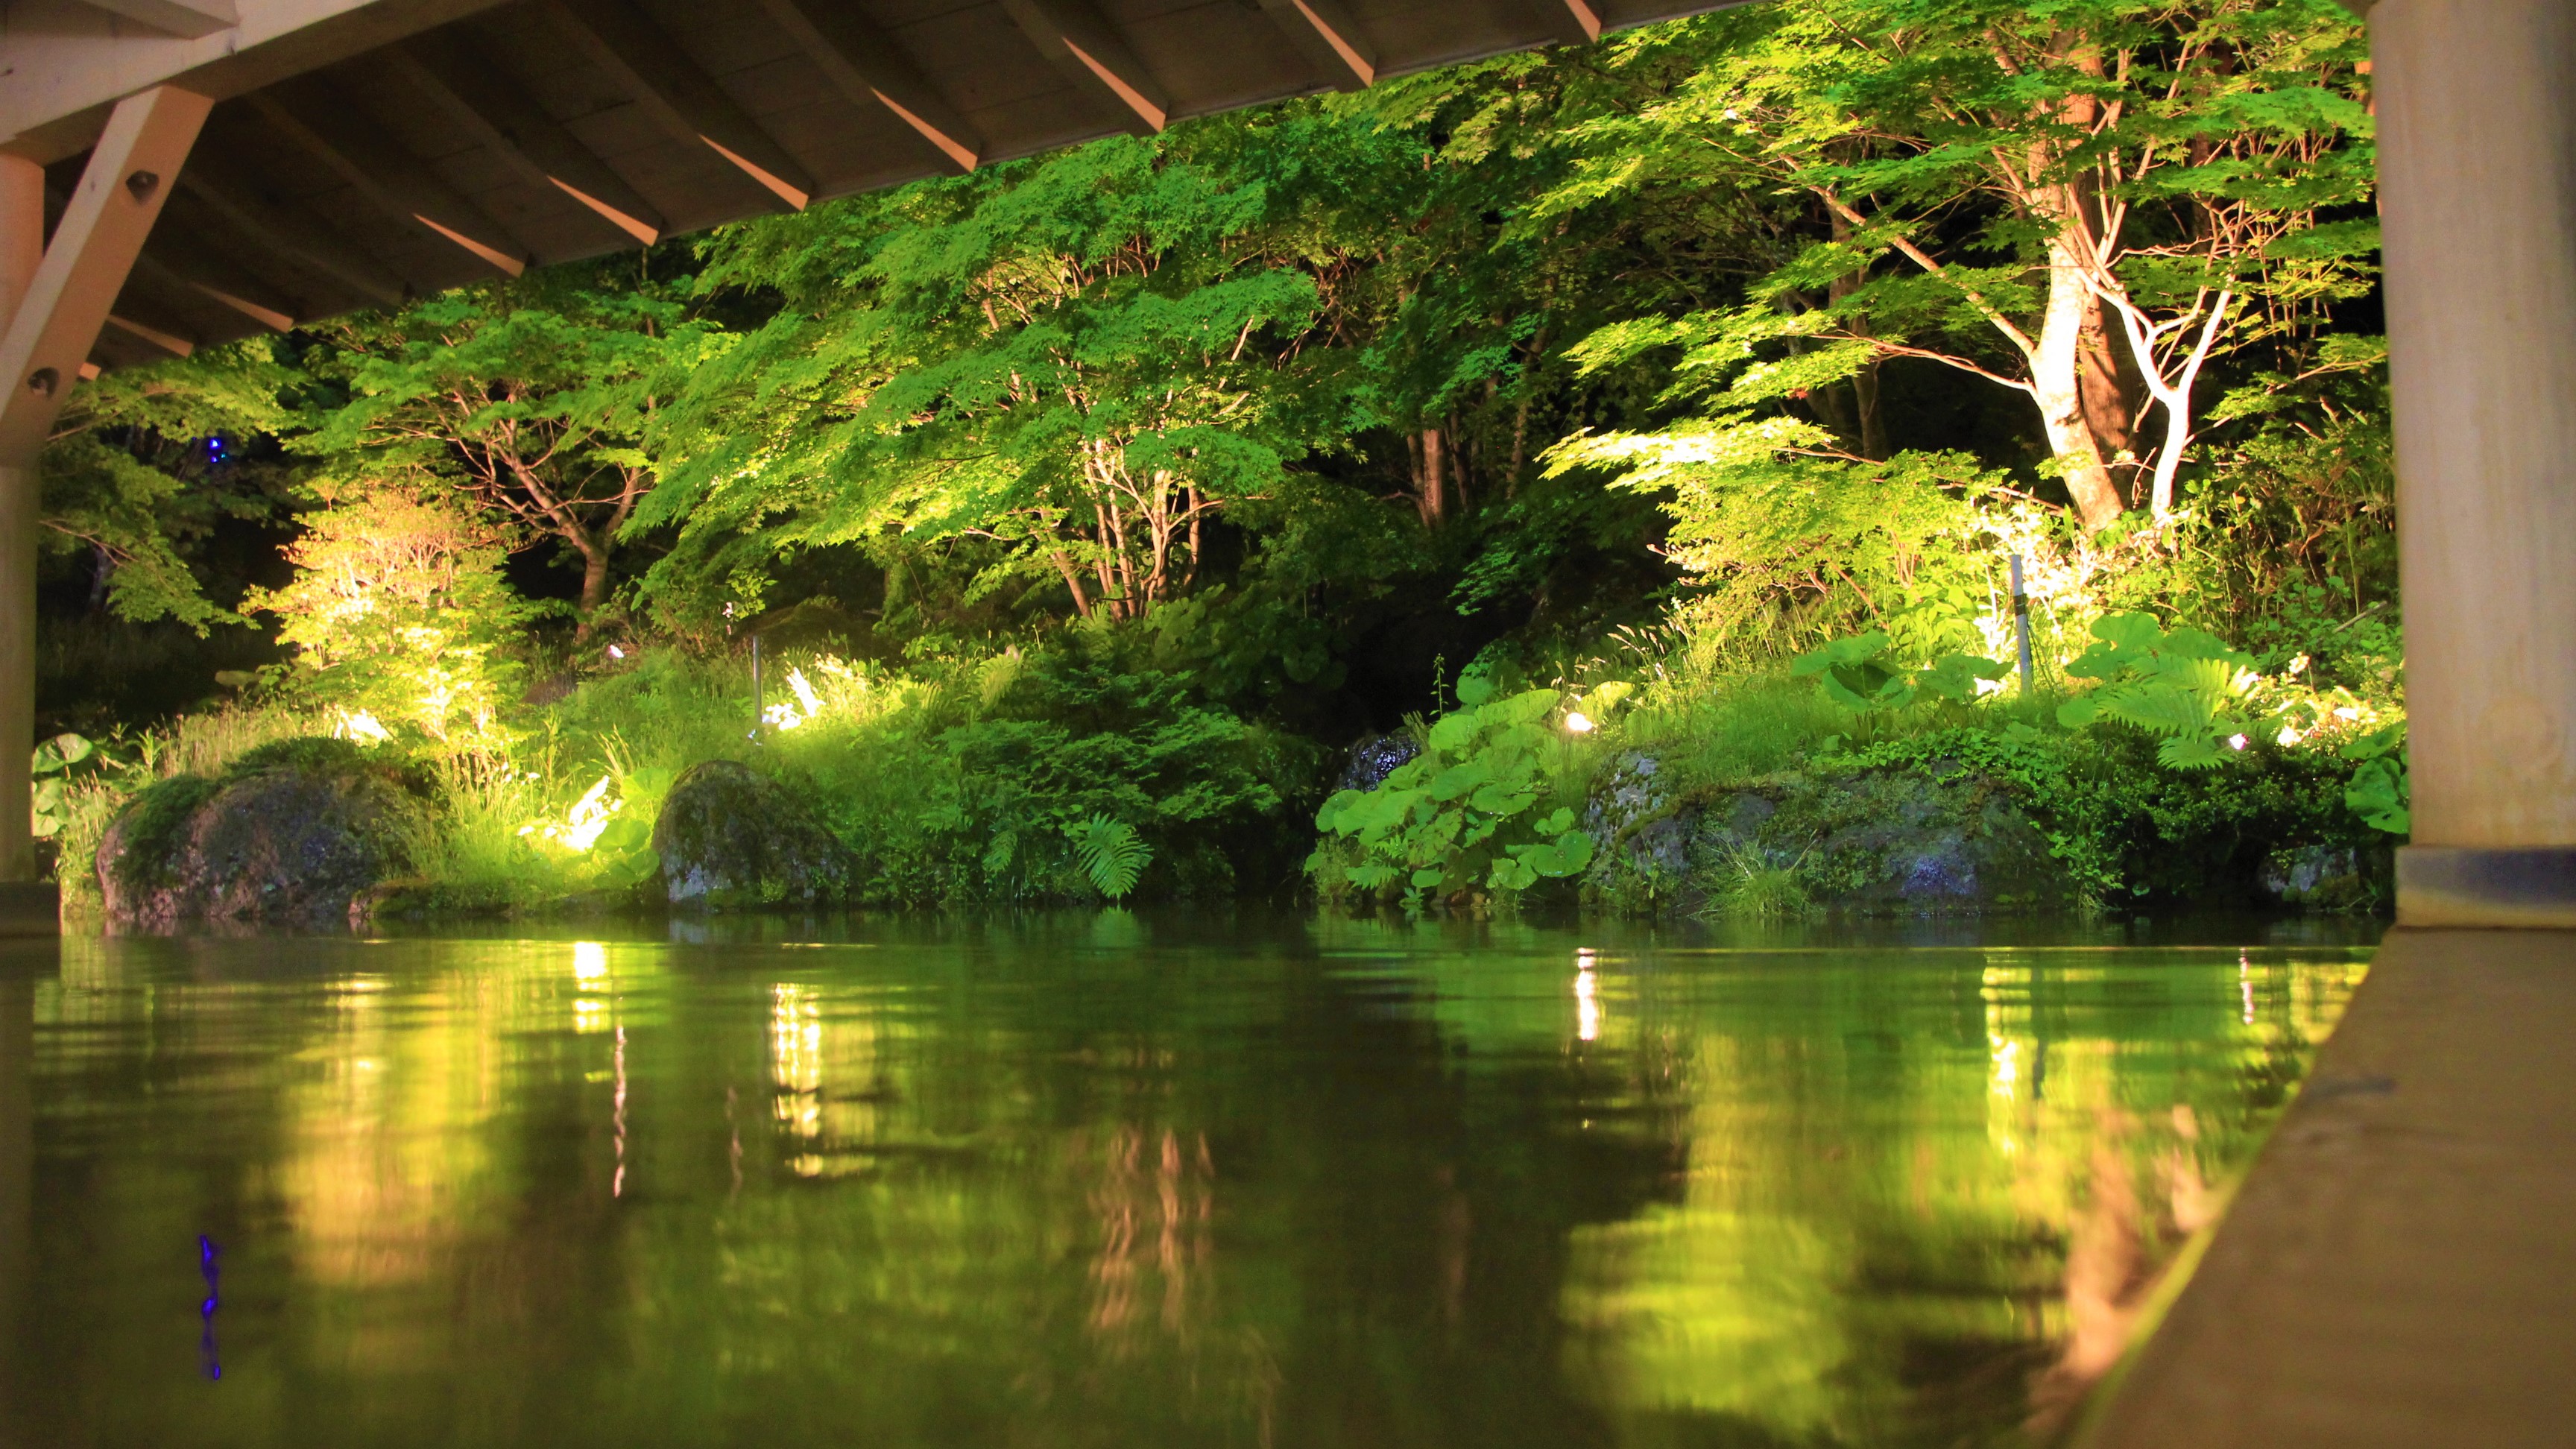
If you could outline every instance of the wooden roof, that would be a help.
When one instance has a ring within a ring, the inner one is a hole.
[[[1209,114],[1713,8],[1709,0],[654,0],[515,0],[485,7],[341,0],[334,24],[264,42],[288,53],[165,39],[192,14],[230,15],[232,0],[87,0],[124,34],[142,12],[170,55],[216,57],[169,77],[219,100],[92,357],[107,367],[418,295],[539,264],[591,256],[762,213]],[[15,70],[0,71],[0,121],[17,124],[16,149],[48,162],[49,190],[67,194],[83,165],[81,94],[64,86],[59,118],[8,103]],[[23,24],[27,0],[0,11],[0,65]]]

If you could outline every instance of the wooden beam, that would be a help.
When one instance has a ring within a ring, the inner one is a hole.
[[[1373,85],[1377,72],[1374,50],[1347,12],[1334,0],[1261,0],[1263,8],[1317,69],[1336,89],[1357,90]]]
[[[810,0],[761,0],[764,9],[845,95],[860,105],[882,105],[917,132],[961,172],[972,172],[985,149],[980,133],[947,103],[893,43],[851,5]]]
[[[59,411],[184,163],[212,104],[203,97],[165,85],[119,101],[0,345],[0,467],[33,467]]]
[[[1004,8],[1019,29],[1063,72],[1112,111],[1132,133],[1146,135],[1160,132],[1169,121],[1170,103],[1166,92],[1088,0],[1003,0]]]
[[[150,344],[154,347],[175,357],[186,358],[192,355],[197,346],[193,340],[115,313],[109,313],[105,319],[106,324]]]
[[[583,57],[602,70],[668,133],[686,141],[702,142],[792,209],[803,210],[817,190],[814,180],[655,22],[628,0],[544,0],[543,10]]]
[[[658,211],[531,98],[508,74],[454,31],[440,31],[387,47],[381,54],[388,64],[508,167],[536,186],[556,189],[642,245],[655,245],[668,228]]]
[[[247,102],[277,128],[306,149],[386,215],[433,232],[510,277],[522,275],[530,259],[529,249],[447,184],[347,97],[318,76],[306,76],[250,94]]]
[[[190,295],[213,302],[249,318],[274,332],[293,331],[300,305],[280,295],[247,273],[220,263],[212,263],[199,251],[192,248],[173,261],[162,260],[148,249],[136,259],[135,277],[148,280],[164,291]]]
[[[1604,29],[1598,9],[1590,0],[1535,0],[1541,6],[1546,21],[1560,44],[1579,45],[1597,41]]]
[[[85,0],[91,5],[169,35],[189,39],[198,39],[235,28],[241,22],[233,0]]]
[[[411,294],[411,285],[341,238],[324,223],[264,199],[248,177],[207,156],[181,174],[180,183],[195,200],[266,249],[290,257],[351,290],[366,301],[385,306],[399,305]]]

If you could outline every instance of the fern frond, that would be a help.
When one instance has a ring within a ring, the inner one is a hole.
[[[1152,851],[1131,825],[1097,814],[1091,820],[1066,828],[1075,845],[1077,863],[1101,895],[1115,902],[1130,893],[1152,859]]]

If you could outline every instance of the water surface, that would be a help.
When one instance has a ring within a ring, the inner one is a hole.
[[[2192,946],[2120,947],[2121,934],[1905,949],[1861,941],[1729,950],[1699,935],[1307,920],[1133,919],[1119,913],[988,925],[743,923],[632,939],[71,939],[0,967],[0,1442],[48,1446],[1371,1446],[2010,1445],[2057,1421],[2114,1354],[2159,1271],[2243,1166],[2363,970],[2359,947],[2265,944],[2253,929]]]

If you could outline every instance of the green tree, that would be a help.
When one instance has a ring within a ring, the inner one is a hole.
[[[652,485],[655,469],[640,443],[658,406],[686,374],[723,346],[724,336],[649,283],[628,290],[576,271],[452,291],[391,314],[351,317],[330,331],[337,353],[323,365],[346,378],[350,399],[324,415],[306,446],[352,477],[374,478],[400,491],[431,479],[460,489],[480,507],[512,525],[512,544],[553,540],[578,559],[583,574],[578,605],[585,633],[609,599],[614,555],[623,529]]]
[[[189,359],[104,373],[75,387],[40,460],[44,543],[50,551],[92,553],[100,602],[130,622],[172,618],[202,634],[213,624],[240,622],[237,616],[208,596],[192,565],[195,548],[225,518],[267,519],[286,502],[293,470],[272,461],[241,461],[236,455],[256,437],[286,432],[293,416],[282,399],[296,379],[261,339],[204,350]]]
[[[678,465],[638,521],[680,524],[682,560],[756,594],[758,567],[775,551],[901,534],[916,542],[975,537],[994,542],[979,590],[1034,573],[1060,580],[1074,609],[1133,619],[1193,586],[1206,561],[1205,526],[1225,510],[1286,500],[1289,468],[1322,434],[1305,401],[1322,359],[1313,330],[1323,306],[1313,276],[1248,240],[1266,217],[1267,190],[1141,142],[1116,139],[1048,159],[733,229],[712,247],[711,282],[778,286],[788,307],[711,369],[660,435]]]
[[[1866,415],[1873,364],[1896,357],[1929,360],[2022,393],[2034,404],[2051,459],[2087,529],[2105,527],[2124,506],[2114,469],[2144,473],[2154,514],[2166,514],[2194,429],[2194,385],[2213,356],[2256,342],[2312,340],[2328,303],[2366,291],[2376,226],[2334,217],[2368,203],[2373,168],[2360,22],[2325,0],[2079,0],[2041,7],[2008,0],[1807,0],[1698,24],[1636,32],[1611,52],[1619,66],[1668,66],[1676,46],[1701,58],[1690,77],[1650,103],[1585,125],[1590,155],[1535,214],[1632,203],[1639,194],[1678,186],[1764,189],[1805,198],[1816,211],[1808,243],[1740,308],[1695,314],[1653,339],[1689,348],[1684,365],[1729,369],[1758,351],[1766,362],[1734,376],[1740,396],[1853,399]],[[2137,421],[2149,406],[2164,412],[2161,441],[2144,444]]]
[[[243,608],[277,616],[279,640],[295,649],[289,687],[342,709],[341,730],[368,742],[397,734],[450,749],[487,748],[504,738],[499,713],[515,670],[508,653],[530,611],[500,576],[506,530],[433,481],[406,490],[375,483],[354,485],[326,480],[315,486],[323,507],[304,516],[305,533],[287,551],[296,574],[282,589],[252,591]]]

